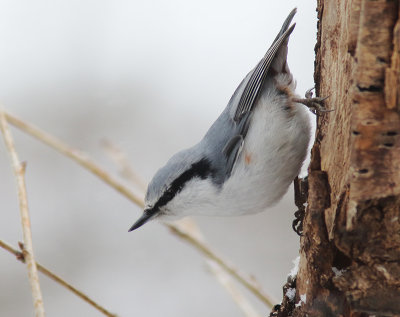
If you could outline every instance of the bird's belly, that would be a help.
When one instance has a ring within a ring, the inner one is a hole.
[[[181,199],[177,202],[171,201],[171,210],[180,210],[180,215],[197,215],[232,216],[258,213],[275,204],[286,192],[293,179],[299,174],[302,164],[306,156],[310,135],[309,117],[303,107],[295,104],[290,111],[285,110],[273,103],[260,105],[255,111],[240,154],[233,168],[231,175],[221,186],[217,186],[212,180],[202,181],[191,181],[186,187],[191,189],[181,192]]]
[[[305,110],[298,104],[290,111],[284,111],[280,108],[259,107],[255,112],[241,152],[235,165],[230,178],[224,183],[218,196],[218,207],[220,215],[236,215],[257,213],[262,211],[278,202],[285,193],[293,180],[299,173],[307,152],[310,135],[309,118]]]

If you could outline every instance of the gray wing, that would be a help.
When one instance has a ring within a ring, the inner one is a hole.
[[[228,142],[222,151],[226,158],[226,170],[224,179],[230,178],[229,177],[234,166],[241,151],[243,146],[244,140],[242,135],[236,135],[228,141]]]
[[[295,23],[289,28],[290,23],[294,16],[297,10],[295,9],[290,12],[283,25],[281,29],[270,48],[268,50],[265,55],[257,65],[253,71],[250,78],[245,87],[236,110],[234,117],[234,122],[239,122],[242,118],[244,114],[251,112],[254,105],[257,97],[271,65],[279,49],[289,36],[295,27]]]
[[[297,10],[293,9],[284,22],[280,31],[271,46],[252,72],[242,93],[237,107],[233,119],[237,126],[236,130],[238,134],[229,139],[224,148],[223,153],[226,161],[225,166],[224,180],[230,177],[231,173],[240,154],[249,125],[252,112],[256,99],[265,80],[270,67],[274,60],[278,51],[285,42],[286,44],[288,38],[295,26],[294,23],[289,29],[289,26]]]
[[[224,111],[217,120],[211,127],[203,139],[197,146],[197,150],[207,156],[212,163],[214,172],[213,179],[215,183],[219,185],[223,184],[225,180],[229,178],[237,160],[240,156],[241,152],[251,120],[256,99],[264,85],[268,71],[272,66],[280,72],[283,66],[286,62],[287,49],[282,50],[282,45],[287,45],[287,39],[293,30],[295,25],[289,27],[296,10],[295,8],[287,17],[281,29],[270,48],[262,59],[252,71],[245,77],[236,90]],[[270,73],[271,77],[276,73]],[[279,65],[275,65],[277,61]]]

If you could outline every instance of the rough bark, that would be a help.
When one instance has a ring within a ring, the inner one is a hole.
[[[321,96],[329,96],[327,107],[335,110],[318,117],[318,127],[309,172],[309,187],[308,204],[303,225],[304,232],[301,238],[300,253],[301,257],[299,271],[297,275],[295,305],[289,305],[287,297],[271,316],[391,316],[400,315],[400,27],[399,0],[318,0],[318,39],[316,47],[315,79],[317,93]]]

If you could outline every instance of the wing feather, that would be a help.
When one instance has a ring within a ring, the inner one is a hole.
[[[285,21],[280,32],[274,42],[268,50],[265,55],[257,65],[250,77],[248,82],[239,101],[234,117],[234,121],[238,123],[245,113],[252,111],[253,106],[270,67],[274,59],[277,52],[281,46],[286,40],[292,32],[295,26],[295,23],[289,28],[287,29],[297,9],[294,9],[289,15]]]
[[[285,42],[294,29],[295,24],[289,27],[292,20],[296,12],[296,8],[290,12],[290,13],[283,24],[281,29],[271,46],[252,72],[240,98],[239,102],[234,115],[234,120],[237,124],[237,134],[227,141],[222,151],[225,162],[224,161],[225,170],[221,180],[222,182],[230,177],[232,171],[237,161],[243,147],[245,141],[245,137],[248,129],[253,108],[257,97],[264,82],[269,69],[274,60],[278,51]]]

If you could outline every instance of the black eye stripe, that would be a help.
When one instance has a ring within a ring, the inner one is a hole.
[[[183,188],[186,182],[196,177],[203,179],[205,179],[208,175],[212,174],[211,164],[207,159],[203,159],[198,162],[193,164],[192,164],[190,168],[184,172],[170,184],[169,189],[165,190],[163,194],[155,204],[149,212],[156,213],[160,207],[164,206],[176,196],[176,194],[180,192]]]

